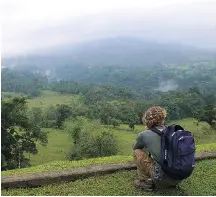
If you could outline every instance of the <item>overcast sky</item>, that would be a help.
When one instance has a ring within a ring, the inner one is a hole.
[[[3,0],[0,5],[1,9],[2,31],[2,52],[3,56],[18,54],[50,47],[59,45],[65,43],[77,43],[89,40],[117,36],[126,36],[139,37],[143,39],[164,42],[174,42],[212,49],[216,49],[216,0],[132,0],[130,1],[124,0],[34,0]]]

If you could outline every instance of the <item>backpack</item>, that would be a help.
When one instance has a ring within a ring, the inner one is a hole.
[[[186,178],[190,176],[195,166],[195,142],[191,132],[187,131],[184,130],[181,126],[177,125],[172,125],[167,127],[166,127],[161,131],[154,127],[151,130],[161,136],[161,149],[162,157],[161,161],[158,161],[160,166],[164,173],[168,175],[171,178],[177,180],[181,180]]]

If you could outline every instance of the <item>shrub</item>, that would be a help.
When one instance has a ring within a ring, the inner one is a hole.
[[[117,141],[115,137],[111,131],[101,126],[99,121],[91,121],[82,117],[79,117],[75,120],[70,119],[65,122],[64,126],[66,131],[71,133],[71,135],[73,139],[72,146],[72,150],[70,154],[69,155],[69,159],[72,160],[77,160],[87,158],[91,158],[107,156],[116,155],[118,150],[117,147]]]

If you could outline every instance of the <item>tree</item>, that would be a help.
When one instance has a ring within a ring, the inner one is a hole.
[[[14,70],[6,68],[4,69],[2,69],[2,91],[9,92],[16,92],[23,93],[29,97],[30,98],[39,96],[41,92],[40,91],[43,87],[47,86],[48,82],[48,81],[47,77],[40,74],[35,74],[29,71],[25,71],[13,69]]]
[[[38,125],[38,126],[43,127],[44,123],[43,111],[42,110],[40,107],[33,107],[29,112],[28,116],[29,116],[32,121]]]
[[[62,125],[64,120],[68,118],[72,115],[72,110],[70,106],[65,104],[60,104],[62,105],[57,105],[57,114],[56,125],[59,129]]]
[[[56,127],[57,113],[57,107],[52,105],[51,105],[45,110],[44,115],[44,126],[45,128],[49,128]]]
[[[133,131],[135,129],[135,125],[134,122],[130,122],[129,125],[129,126]]]
[[[110,121],[110,122],[114,127],[114,128],[120,125],[121,123],[121,121],[114,118],[113,117]]]
[[[29,166],[29,162],[27,158],[25,158],[24,153],[25,152],[33,154],[36,154],[37,152],[36,142],[39,141],[42,145],[46,145],[48,141],[47,140],[47,136],[35,122],[28,117],[26,102],[25,98],[20,98],[16,97],[11,99],[7,101],[2,100],[1,105],[2,105],[1,118],[1,132],[2,142],[1,146],[2,146],[1,152],[2,160],[2,167],[1,165],[2,170],[6,170],[10,169],[26,167]]]
[[[69,119],[65,121],[64,126],[65,130],[71,133],[72,139],[73,137],[72,149],[71,153],[69,155],[69,159],[73,160],[77,160],[87,158],[101,157],[115,155],[117,154],[117,142],[116,138],[111,131],[108,130],[108,129],[101,126],[99,121],[97,120],[91,121],[87,119],[82,117],[78,117],[76,120],[72,119],[74,120]]]
[[[210,105],[206,105],[206,106],[198,111],[197,111],[196,115],[196,119],[199,121],[204,121],[208,123],[211,127],[211,128],[216,129],[216,108],[214,106]]]

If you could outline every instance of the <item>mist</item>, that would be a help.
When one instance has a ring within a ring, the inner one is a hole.
[[[212,0],[204,0],[172,1],[168,0],[164,1],[107,1],[91,1],[91,5],[88,1],[79,1],[79,3],[72,1],[45,1],[30,1],[13,1],[9,0],[2,3],[2,53],[3,57],[36,53],[66,44],[74,45],[105,38],[122,37],[131,37],[163,43],[175,43],[210,50],[216,50],[216,1]]]

